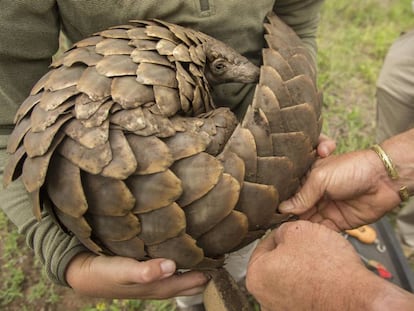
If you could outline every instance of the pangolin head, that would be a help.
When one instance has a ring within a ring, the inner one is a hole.
[[[205,41],[203,44],[203,48],[206,55],[206,63],[205,74],[207,79],[211,85],[215,85],[232,82],[249,83],[257,82],[259,77],[259,68],[248,60],[248,59],[224,43],[206,35]]]

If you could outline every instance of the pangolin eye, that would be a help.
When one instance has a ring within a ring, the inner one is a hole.
[[[220,58],[218,59],[217,59],[211,64],[211,68],[214,73],[217,74],[222,74],[227,68],[226,61]]]
[[[220,62],[215,64],[215,69],[218,70],[223,70],[225,68],[225,64]]]

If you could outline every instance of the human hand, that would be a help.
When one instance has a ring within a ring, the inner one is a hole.
[[[353,228],[361,225],[373,222],[400,203],[400,199],[387,174],[381,161],[372,150],[364,150],[335,156],[330,156],[316,161],[308,175],[302,187],[293,197],[279,205],[279,212],[299,215],[303,219],[323,224],[337,231]]]
[[[130,298],[149,299],[163,299],[178,296],[194,295],[202,292],[204,286],[208,279],[203,273],[194,271],[180,274],[174,274],[176,267],[173,261],[159,258],[141,262],[131,258],[115,256],[97,256],[91,253],[85,253],[79,254],[73,258],[68,267],[66,273],[66,278],[69,285],[77,292],[82,295],[103,298],[115,298],[126,299]]]
[[[277,229],[273,231],[263,240],[258,245],[251,256],[247,271],[246,284],[248,291],[253,294],[264,310],[307,310],[412,310],[414,300],[413,296],[387,281],[382,279],[364,267],[355,250],[341,235],[324,226],[306,221],[296,221],[283,224]]]

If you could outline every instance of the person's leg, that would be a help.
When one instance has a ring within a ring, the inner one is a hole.
[[[395,135],[408,129],[414,127],[414,30],[403,35],[395,41],[389,50],[385,59],[377,84],[377,141],[380,142],[389,137]],[[414,247],[414,201],[412,198],[409,202],[405,203],[397,218],[397,225],[403,242],[410,246]]]
[[[388,138],[404,131],[412,127],[412,122],[414,122],[414,101],[411,106],[404,101],[393,96],[383,89],[378,88],[376,92],[377,102],[377,115],[376,138],[377,142],[380,142]],[[414,86],[414,80],[413,82],[413,88]]]

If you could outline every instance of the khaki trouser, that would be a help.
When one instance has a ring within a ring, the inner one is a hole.
[[[410,128],[414,127],[414,29],[398,38],[393,44],[389,50],[386,57],[377,82],[377,141],[380,142],[387,138],[404,131]],[[397,225],[403,242],[414,247],[414,200],[412,197],[409,202],[405,203],[397,218]]]

